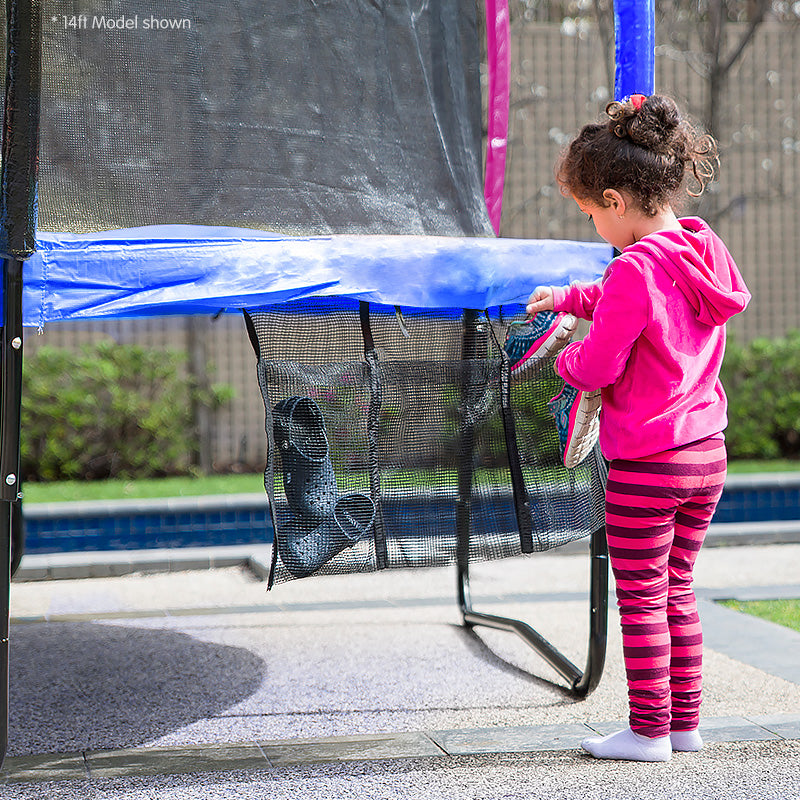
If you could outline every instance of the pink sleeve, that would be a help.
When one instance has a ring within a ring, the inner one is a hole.
[[[568,286],[552,287],[555,312],[565,311],[579,318],[589,320],[593,319],[594,309],[602,293],[601,282],[597,281],[592,283],[575,283]]]
[[[644,329],[649,317],[649,298],[644,278],[636,265],[624,259],[617,259],[609,268],[593,313],[593,321],[590,331],[582,341],[571,343],[557,357],[556,370],[566,382],[584,391],[596,390],[614,383],[624,371],[633,345]]]

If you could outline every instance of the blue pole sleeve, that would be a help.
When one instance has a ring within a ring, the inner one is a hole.
[[[614,0],[615,53],[616,57],[615,82],[615,99],[619,100],[635,93],[649,95],[654,93],[654,52],[655,46],[654,19],[655,15],[654,0]]]

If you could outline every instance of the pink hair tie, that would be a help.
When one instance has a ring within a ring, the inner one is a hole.
[[[635,110],[639,111],[643,103],[646,99],[646,96],[641,94],[634,94],[630,96],[630,100]]]

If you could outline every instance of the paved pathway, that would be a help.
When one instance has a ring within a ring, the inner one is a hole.
[[[667,766],[596,762],[576,749],[586,732],[615,730],[624,715],[626,702],[615,612],[611,609],[608,663],[600,687],[585,701],[572,700],[555,674],[515,636],[485,629],[467,630],[460,626],[449,569],[312,579],[283,585],[266,594],[247,560],[204,554],[206,570],[15,583],[12,592],[12,679],[10,743],[0,798],[213,798],[217,797],[400,798],[671,798],[800,798],[800,634],[736,613],[713,602],[721,598],[799,597],[800,544],[707,549],[702,553],[697,580],[706,637],[706,696],[702,731],[708,746],[700,754],[677,754]],[[472,584],[477,606],[529,620],[579,664],[585,650],[588,559],[581,555],[548,555],[475,566]]]

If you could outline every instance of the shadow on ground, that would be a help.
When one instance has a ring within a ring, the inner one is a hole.
[[[505,673],[518,678],[547,690],[551,690],[554,694],[561,694],[566,700],[577,701],[583,699],[576,697],[567,686],[539,676],[528,669],[518,665],[496,653],[490,644],[486,642],[474,628],[458,627],[460,632],[471,652],[489,665],[497,668]]]
[[[89,623],[13,625],[10,642],[10,674],[9,755],[61,752],[138,746],[194,722],[214,716],[253,695],[263,681],[267,666],[259,657],[245,649],[200,641],[180,632]]]

